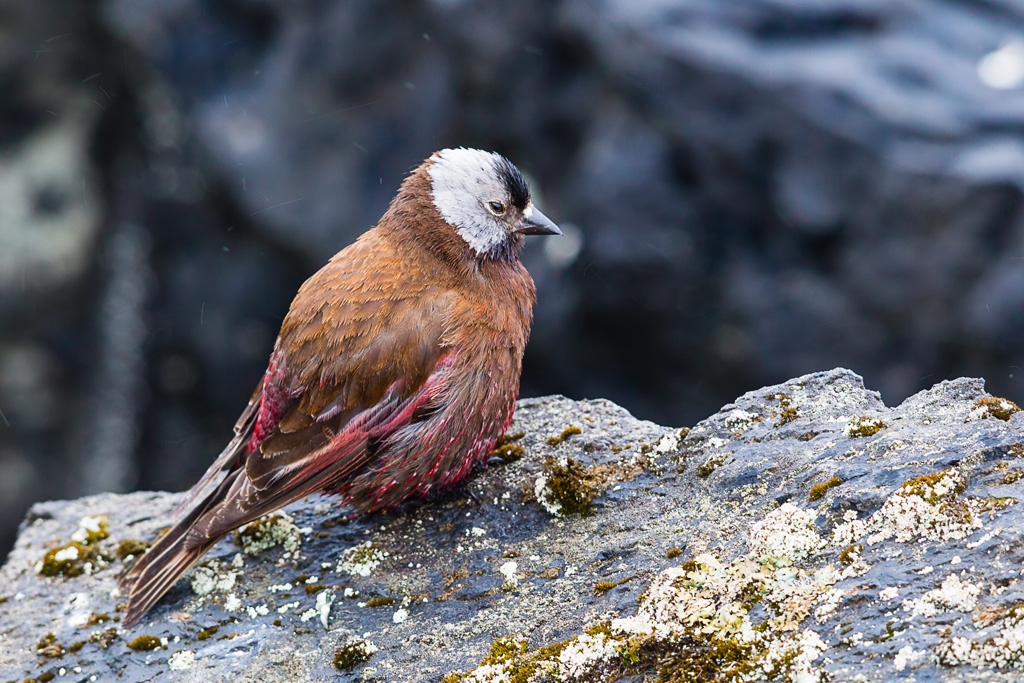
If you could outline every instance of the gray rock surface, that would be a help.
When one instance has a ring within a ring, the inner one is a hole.
[[[465,493],[350,522],[326,499],[312,498],[290,507],[287,515],[221,544],[131,633],[98,615],[117,616],[116,549],[126,539],[147,539],[167,523],[177,494],[102,495],[34,505],[0,574],[0,680],[42,679],[49,671],[76,681],[287,681],[348,680],[481,682],[531,670],[538,680],[638,680],[663,668],[701,680],[767,679],[800,681],[1013,680],[1024,661],[1023,507],[1024,413],[986,393],[981,379],[945,381],[891,409],[848,370],[836,369],[750,392],[686,432],[640,421],[609,401],[572,401],[561,397],[521,400],[505,453],[510,462],[494,464],[470,482]],[[81,566],[86,553],[95,553],[89,575],[41,577],[39,569]],[[140,636],[153,636],[157,650],[137,652],[127,645]],[[62,565],[73,536],[81,556]]]

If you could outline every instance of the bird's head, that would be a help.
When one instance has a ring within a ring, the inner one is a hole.
[[[518,243],[522,234],[562,235],[561,230],[532,204],[529,186],[517,167],[500,154],[465,148],[440,150],[430,157],[427,173],[430,177],[433,203],[439,214],[480,257],[494,256],[508,251],[509,247]]]

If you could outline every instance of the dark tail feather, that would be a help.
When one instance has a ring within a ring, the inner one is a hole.
[[[137,624],[149,609],[209,550],[216,541],[191,548],[182,547],[184,543],[179,543],[177,547],[170,548],[158,559],[148,564],[137,577],[130,590],[129,605],[123,624],[127,629]]]
[[[245,469],[237,469],[229,473],[179,521],[142,556],[120,579],[120,590],[129,597],[128,611],[123,623],[125,627],[132,627],[168,591],[179,578],[200,560],[202,556],[231,531],[316,491],[329,490],[342,477],[366,463],[367,453],[365,438],[346,443],[344,451],[333,446],[329,453],[346,464],[340,468],[332,458],[310,456],[308,466],[298,471],[285,471],[283,480],[268,479],[265,489],[259,489],[248,479]]]
[[[217,505],[230,487],[229,482],[223,482],[200,503],[194,507],[151,547],[120,577],[119,588],[128,596],[129,602],[128,612],[123,622],[126,628],[135,625],[141,618],[174,584],[186,572],[225,534],[204,538],[197,538],[195,533],[189,533],[200,518]]]

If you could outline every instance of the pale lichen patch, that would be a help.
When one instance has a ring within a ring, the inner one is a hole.
[[[846,510],[843,515],[843,522],[835,526],[832,531],[830,542],[832,545],[843,546],[850,546],[863,537],[867,532],[868,524],[866,521],[857,519],[858,515],[855,510]]]
[[[757,555],[764,558],[779,557],[786,557],[796,560],[802,559],[825,544],[813,524],[818,514],[810,510],[803,510],[789,503],[785,503],[777,509],[768,514],[764,519],[753,525],[750,538],[750,546]]]
[[[684,438],[688,434],[689,430],[685,428],[675,430],[663,435],[649,447],[656,456],[661,456],[678,451]]]
[[[286,553],[294,554],[301,546],[302,541],[300,529],[296,526],[292,517],[285,512],[276,512],[260,518],[242,527],[236,532],[235,539],[237,545],[248,555],[255,555],[277,546],[283,547]]]
[[[927,656],[927,651],[923,650],[914,650],[912,646],[908,645],[900,649],[895,656],[893,664],[896,671],[902,671],[916,662]]]
[[[951,611],[970,612],[976,608],[979,597],[982,591],[982,587],[961,578],[954,574],[949,574],[939,587],[925,593],[921,598],[914,600],[905,600],[902,604],[903,609],[911,612],[912,616],[919,616],[931,617],[943,612]]]
[[[813,573],[748,557],[724,565],[711,554],[706,554],[661,572],[642,595],[637,615],[598,624],[566,641],[531,650],[526,642],[509,637],[494,642],[491,652],[472,672],[448,674],[446,683],[559,682],[607,680],[612,675],[653,671],[658,680],[714,680],[735,682],[753,680],[804,682],[826,680],[826,673],[816,664],[826,646],[816,633],[800,625],[816,607],[827,609],[841,600],[842,592],[829,590],[838,575],[829,568]],[[762,602],[769,610],[763,621],[755,622],[750,612]]]
[[[739,437],[751,426],[765,419],[757,413],[753,413],[739,409],[733,409],[723,417],[723,421],[726,428],[735,436]]]
[[[235,568],[227,569],[223,562],[216,560],[211,560],[196,567],[191,574],[189,579],[191,587],[197,597],[203,598],[215,592],[225,592],[231,590],[235,585],[239,573]]]
[[[347,549],[341,553],[335,571],[353,576],[368,577],[390,554],[368,541],[364,543]]]
[[[506,592],[510,592],[518,586],[519,580],[517,574],[518,566],[515,561],[508,561],[500,566],[498,570],[500,574],[505,578],[501,589]]]
[[[891,538],[899,542],[907,542],[919,537],[931,540],[961,540],[982,527],[981,513],[994,512],[1016,502],[1012,499],[959,498],[966,487],[966,480],[955,467],[934,474],[922,476],[904,483],[869,520],[868,529],[871,534],[867,539],[870,544]]]
[[[1019,608],[1010,607],[1005,610],[1006,614],[999,622],[999,629],[995,635],[984,638],[973,639],[963,636],[952,637],[939,643],[934,650],[934,658],[940,665],[949,666],[972,665],[979,668],[1014,669],[1024,669],[1024,619]]]
[[[195,652],[188,650],[179,650],[168,657],[168,668],[173,671],[179,671],[188,669],[193,665],[195,658]]]

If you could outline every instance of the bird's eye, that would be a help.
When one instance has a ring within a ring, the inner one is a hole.
[[[497,215],[501,215],[507,210],[503,202],[497,201],[491,201],[487,203],[487,205],[491,212]]]

